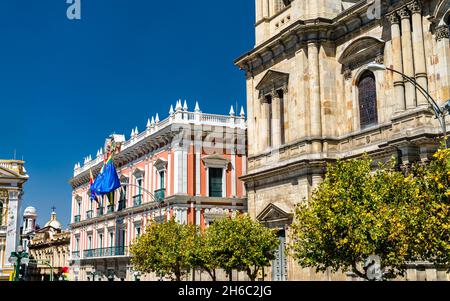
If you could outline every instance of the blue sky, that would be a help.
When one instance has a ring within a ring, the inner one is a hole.
[[[17,159],[24,158],[30,178],[26,185],[22,210],[29,205],[37,207],[40,226],[49,219],[51,207],[56,205],[59,219],[66,226],[70,219],[71,186],[67,183],[73,173],[73,166],[89,154],[94,156],[104,142],[105,137],[113,132],[129,135],[134,126],[144,129],[148,117],[158,112],[161,118],[166,118],[170,106],[178,99],[187,99],[191,110],[197,99],[203,112],[227,114],[232,103],[245,104],[245,80],[243,72],[233,65],[234,60],[254,46],[254,0],[207,1],[94,0],[82,0],[81,20],[73,21],[66,18],[67,0],[0,0],[0,7],[0,158],[12,158],[15,150]]]

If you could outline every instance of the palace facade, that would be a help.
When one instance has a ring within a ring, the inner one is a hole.
[[[292,221],[295,205],[308,198],[323,178],[326,164],[340,158],[353,158],[368,152],[376,161],[385,161],[394,155],[403,166],[418,161],[428,161],[438,147],[442,131],[425,97],[412,84],[396,73],[368,68],[370,63],[375,62],[401,72],[417,81],[442,106],[450,97],[450,43],[449,38],[450,0],[394,0],[390,1],[326,0],[256,0],[255,47],[234,62],[246,73],[249,142],[248,147],[248,173],[242,177],[248,192],[248,209],[251,216],[272,228],[277,228],[283,245],[289,243],[287,232]],[[317,274],[311,269],[301,269],[281,248],[270,272],[272,280],[337,280],[354,279],[352,274]],[[417,263],[408,271],[407,280],[448,280],[448,274],[425,263]]]
[[[0,280],[9,280],[14,271],[14,267],[8,260],[12,252],[15,252],[19,243],[20,237],[20,224],[19,212],[21,204],[23,192],[23,186],[29,177],[25,169],[23,161],[15,160],[0,160]]]
[[[123,187],[114,193],[103,197],[98,203],[90,199],[89,185],[90,173],[96,176],[101,168],[106,147],[99,150],[95,159],[89,156],[85,159],[83,166],[76,164],[73,178],[69,181],[73,188],[72,199],[71,250],[70,269],[71,280],[87,281],[134,280],[138,277],[143,280],[151,280],[160,279],[155,275],[140,275],[132,269],[130,262],[129,245],[144,232],[147,225],[152,221],[163,221],[174,217],[178,223],[196,224],[203,229],[218,218],[230,216],[247,210],[246,193],[244,185],[239,178],[246,173],[246,126],[244,110],[237,117],[233,107],[228,115],[218,115],[202,113],[197,102],[194,111],[189,112],[186,101],[183,106],[181,100],[176,103],[175,110],[172,105],[167,119],[160,121],[158,114],[148,121],[146,129],[139,133],[138,128],[133,129],[130,138],[126,139],[124,135],[113,135],[106,140],[113,139],[119,147],[113,158]]]

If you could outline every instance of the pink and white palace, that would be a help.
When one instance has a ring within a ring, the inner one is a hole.
[[[100,204],[90,200],[89,185],[90,171],[95,177],[99,172],[102,164],[104,148],[99,150],[95,159],[90,156],[86,157],[83,165],[76,164],[73,178],[69,181],[73,189],[72,197],[71,252],[71,280],[89,281],[122,280],[147,280],[158,279],[156,275],[140,275],[131,268],[128,248],[135,239],[141,235],[151,220],[161,221],[170,218],[175,218],[177,222],[195,224],[203,228],[216,219],[248,210],[244,184],[239,179],[246,171],[246,127],[244,108],[237,117],[232,106],[229,115],[216,115],[202,113],[197,102],[194,112],[189,112],[186,102],[178,101],[174,110],[171,106],[168,118],[160,122],[158,114],[149,120],[146,129],[139,133],[137,128],[132,130],[131,137],[127,140],[124,135],[113,135],[106,140],[114,139],[121,147],[113,158],[123,186],[113,194],[102,198]]]

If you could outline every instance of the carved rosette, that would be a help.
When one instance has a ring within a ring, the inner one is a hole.
[[[449,39],[450,37],[450,27],[446,25],[444,25],[436,28],[435,36],[437,41],[439,41],[443,39]]]

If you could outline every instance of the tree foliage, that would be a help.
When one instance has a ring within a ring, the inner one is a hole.
[[[183,275],[191,266],[192,250],[194,250],[197,231],[196,227],[176,223],[174,219],[164,223],[152,222],[145,232],[131,247],[130,251],[132,255],[131,261],[135,270],[145,273],[154,272],[158,274],[169,275],[174,275],[176,280],[180,281]]]
[[[449,201],[450,153],[446,149],[435,154],[437,159],[428,165],[414,165],[408,175],[396,169],[394,159],[384,165],[379,165],[376,171],[372,171],[372,161],[366,156],[362,159],[338,162],[328,166],[325,180],[313,194],[309,202],[298,205],[292,229],[293,243],[289,246],[289,251],[302,267],[315,267],[317,271],[324,271],[329,267],[333,272],[350,270],[362,278],[367,278],[360,265],[368,256],[375,254],[381,257],[385,272],[385,277],[392,278],[405,273],[407,261],[425,260],[441,264],[449,264]]]
[[[231,274],[233,270],[245,271],[250,279],[253,281],[257,278],[258,273],[262,267],[269,266],[271,261],[275,258],[275,252],[279,245],[279,241],[273,230],[268,229],[263,226],[246,215],[239,215],[235,218],[225,218],[215,222],[206,231],[205,236],[206,244],[210,249],[210,258],[213,258],[215,264],[226,271],[231,281]]]

